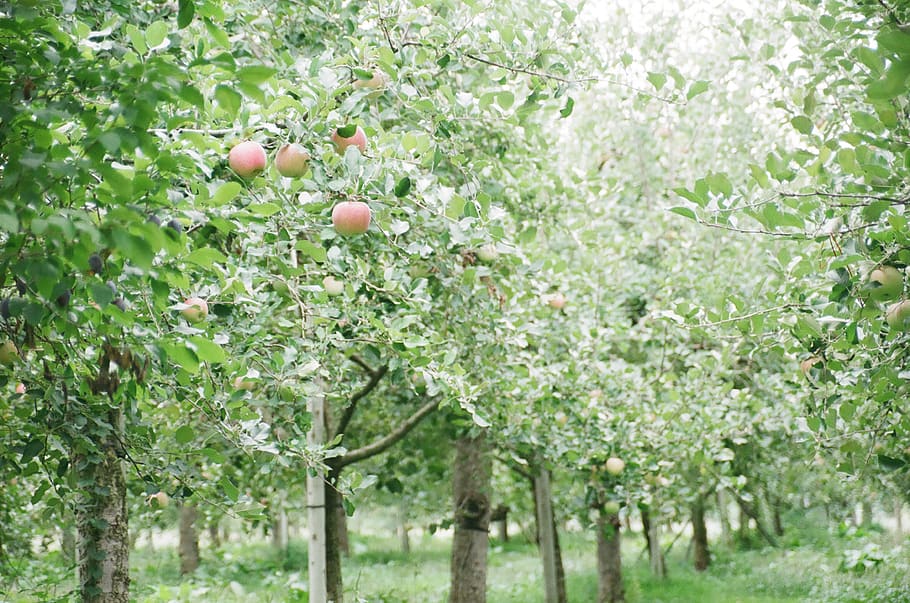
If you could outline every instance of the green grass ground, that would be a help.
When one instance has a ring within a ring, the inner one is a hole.
[[[879,534],[838,536],[819,531],[799,533],[791,531],[784,546],[776,549],[734,551],[715,549],[713,567],[700,575],[690,568],[684,539],[677,543],[668,560],[669,578],[661,581],[651,575],[646,558],[640,559],[641,543],[640,535],[627,535],[624,540],[624,579],[629,603],[788,603],[792,602],[887,603],[910,602],[910,547],[893,550],[886,536]],[[203,563],[193,578],[181,579],[175,549],[140,549],[133,554],[133,599],[141,603],[203,602],[212,601],[231,603],[306,602],[306,543],[294,541],[285,556],[277,553],[264,542],[241,544],[234,541],[217,552],[203,550]],[[344,561],[346,601],[361,603],[443,603],[446,599],[449,577],[449,540],[437,538],[414,539],[410,555],[397,551],[397,539],[353,536],[353,555]],[[542,603],[541,567],[535,546],[518,539],[504,545],[493,542],[489,554],[488,603]],[[573,603],[596,602],[595,547],[590,534],[565,534],[562,541],[569,599]],[[33,575],[61,576],[58,593],[67,591],[68,576],[60,570],[58,555],[52,553],[32,570]],[[9,599],[17,602],[51,600],[49,595],[36,595],[34,590]],[[844,559],[858,560],[864,571],[842,568]]]

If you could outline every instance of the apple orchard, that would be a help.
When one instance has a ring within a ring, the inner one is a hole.
[[[16,601],[292,600],[297,601],[636,601],[671,595],[676,573],[702,586],[744,560],[804,551],[809,523],[834,542],[803,575],[810,600],[890,600],[908,597],[906,547],[887,552],[875,537],[902,533],[902,506],[910,496],[909,356],[910,8],[898,2],[775,0],[759,6],[620,2],[284,2],[189,0],[124,2],[0,1],[0,589]],[[444,552],[444,570],[427,563],[381,587],[368,565],[378,525],[391,520],[405,560],[414,548]],[[267,547],[277,564],[230,577],[258,547]],[[522,538],[535,569],[503,573]],[[770,573],[761,589],[783,584]]]

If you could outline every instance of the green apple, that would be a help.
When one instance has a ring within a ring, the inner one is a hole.
[[[905,300],[893,304],[886,310],[886,321],[893,330],[900,331],[906,331],[910,330],[910,300]]]
[[[869,278],[870,296],[874,299],[880,301],[894,299],[900,296],[903,291],[903,278],[901,272],[895,267],[886,265],[875,269],[870,273]]]
[[[606,462],[605,467],[606,471],[612,475],[616,476],[621,474],[623,472],[625,465],[624,461],[619,458],[615,457],[610,457]]]

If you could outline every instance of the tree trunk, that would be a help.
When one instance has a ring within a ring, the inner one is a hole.
[[[337,521],[338,545],[340,553],[346,557],[350,557],[350,543],[348,529],[347,513],[342,503],[340,504],[337,510]]]
[[[562,559],[559,535],[555,518],[555,511],[551,504],[551,510],[554,516],[552,521],[553,529],[553,535],[556,570],[557,592],[558,603],[567,603],[566,584],[566,580],[565,571]]]
[[[782,511],[781,509],[782,505],[780,499],[776,497],[773,497],[771,502],[772,512],[772,518],[774,534],[779,537],[784,536],[784,529],[782,521]]]
[[[641,513],[643,528],[643,534],[645,538],[649,559],[649,563],[652,574],[662,579],[667,577],[665,558],[659,540],[660,527],[658,522],[652,519],[649,508],[641,509]]]
[[[272,545],[275,550],[281,553],[286,552],[288,547],[288,518],[284,493],[282,493],[276,502],[277,509],[274,510],[271,529],[272,535]]]
[[[755,521],[756,527],[759,532],[772,547],[776,547],[777,543],[774,537],[766,528],[755,509],[744,499],[734,492],[734,495],[740,508],[740,530],[742,531],[744,525],[748,527],[748,517]]]
[[[710,554],[708,546],[707,531],[705,520],[705,508],[704,497],[700,495],[692,507],[693,544],[694,550],[694,564],[695,570],[700,572],[706,570],[710,563]]]
[[[185,504],[180,506],[179,543],[178,548],[180,560],[180,570],[181,576],[192,573],[199,567],[199,552],[198,535],[195,527],[195,523],[197,518],[197,507],[193,504]]]
[[[396,531],[399,538],[402,553],[406,554],[410,554],[409,526],[407,524],[407,513],[404,505],[400,505],[396,517]]]
[[[219,528],[219,524],[217,519],[212,519],[210,524],[208,526],[208,532],[210,539],[212,548],[216,549],[220,548],[221,544],[221,534]]]
[[[539,547],[543,565],[545,603],[558,603],[557,576],[556,567],[555,544],[554,539],[556,532],[552,507],[549,472],[543,468],[535,478],[535,489],[538,529],[540,536],[540,543]]]
[[[343,579],[341,567],[341,554],[339,544],[339,528],[338,524],[339,512],[339,507],[343,507],[342,496],[335,487],[338,477],[337,472],[333,470],[328,474],[328,481],[325,485],[325,561],[327,600],[333,603],[343,603]]]
[[[67,513],[67,523],[62,527],[61,540],[61,552],[67,564],[71,564],[75,563],[76,557],[76,535],[71,521],[68,521],[69,517],[69,513]]]
[[[894,511],[896,522],[896,532],[899,539],[903,533],[902,508],[902,504],[900,499],[896,499],[894,505]]]
[[[74,454],[72,465],[76,472],[76,483],[89,484],[79,492],[76,508],[77,544],[77,564],[81,603],[129,603],[129,545],[125,474],[120,443],[124,434],[124,421],[122,412],[118,409],[109,411],[108,420],[112,430],[108,436],[96,442],[97,450],[92,455]]]
[[[598,603],[620,603],[625,601],[621,565],[620,534],[620,522],[617,514],[608,514],[600,507],[597,522],[597,561],[598,583]]]
[[[486,603],[486,588],[488,533],[491,510],[489,492],[490,488],[491,462],[483,434],[475,437],[461,437],[456,443],[456,452],[453,481],[455,531],[452,546],[450,603]]]
[[[739,512],[738,521],[738,537],[741,542],[745,542],[748,537],[750,518],[744,506],[738,498],[737,500]]]
[[[497,527],[498,539],[502,542],[508,542],[509,538],[508,529],[508,519],[509,507],[501,504],[496,507],[492,512],[491,517],[491,522],[496,523]]]
[[[308,543],[308,559],[309,599],[310,603],[327,603],[327,569],[326,565],[327,555],[326,539],[327,529],[327,517],[332,514],[326,512],[328,503],[326,495],[331,488],[326,486],[324,472],[320,470],[307,471],[307,498],[309,538]],[[325,406],[323,394],[319,393],[310,397],[307,405],[312,417],[312,426],[307,435],[307,444],[315,448],[323,445],[325,438]]]
[[[869,528],[872,524],[872,503],[867,499],[862,502],[862,526]]]
[[[720,518],[721,530],[721,540],[726,548],[732,548],[733,542],[732,530],[726,497],[721,489],[716,492],[716,502]]]

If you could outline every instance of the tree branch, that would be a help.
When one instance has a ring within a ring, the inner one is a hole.
[[[370,367],[358,355],[352,355],[350,358],[352,362],[359,365],[370,375],[370,379],[366,385],[352,396],[340,419],[333,436],[345,433],[356,410],[357,403],[371,392],[377,386],[379,382],[388,371],[388,365],[384,365],[375,370]]]
[[[419,409],[390,433],[370,444],[346,453],[340,457],[336,457],[327,461],[333,469],[338,470],[381,453],[402,439],[427,416],[437,409],[440,398],[434,398]]]

